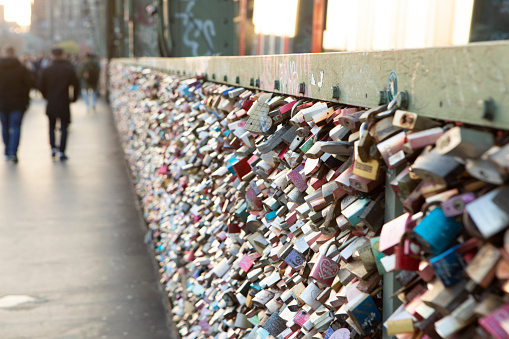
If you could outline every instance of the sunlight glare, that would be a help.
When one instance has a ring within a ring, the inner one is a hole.
[[[5,6],[5,21],[17,22],[21,26],[29,26],[31,22],[31,6],[32,0],[0,0],[0,4]]]

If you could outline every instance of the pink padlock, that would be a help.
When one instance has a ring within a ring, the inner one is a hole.
[[[328,257],[326,255],[332,243],[336,243],[339,249],[339,244],[336,242],[332,242],[327,245],[327,247],[324,252],[320,256],[318,260],[313,267],[310,276],[316,280],[328,286],[331,286],[335,278],[338,273],[340,268],[339,264]]]

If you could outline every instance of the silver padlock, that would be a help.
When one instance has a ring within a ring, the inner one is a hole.
[[[480,157],[485,152],[494,145],[494,137],[492,133],[463,127],[456,126],[447,131],[437,140],[436,145],[439,154],[458,157],[464,159],[475,159]]]

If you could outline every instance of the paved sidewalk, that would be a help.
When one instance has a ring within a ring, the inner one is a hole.
[[[110,114],[105,104],[98,105],[97,112],[86,113],[83,101],[72,105],[73,119],[70,127],[67,152],[69,159],[66,163],[51,159],[47,128],[48,124],[42,99],[34,99],[30,109],[26,114],[23,123],[18,165],[0,161],[0,339],[25,338],[142,338],[153,339],[169,337],[165,316],[162,293],[158,290],[153,263],[143,241],[144,231],[140,212],[136,206],[136,200]],[[29,301],[9,308],[9,301],[17,302]],[[3,297],[21,294],[25,298]]]

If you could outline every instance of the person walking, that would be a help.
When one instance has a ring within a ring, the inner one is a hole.
[[[58,149],[60,160],[67,160],[68,158],[65,153],[67,140],[67,127],[71,120],[70,103],[74,102],[78,99],[80,88],[79,81],[73,67],[70,62],[66,60],[63,49],[59,48],[55,48],[50,52],[53,60],[49,66],[42,70],[39,82],[39,89],[47,101],[46,113],[49,119],[49,134],[51,149],[51,156],[55,157]],[[57,120],[60,120],[60,130],[61,132],[59,150],[55,141],[55,131]],[[69,89],[71,86],[73,89],[71,99]]]
[[[32,77],[31,79],[30,73],[21,63],[17,58],[15,49],[9,46],[3,48],[1,52],[0,65],[0,118],[2,126],[2,136],[5,147],[5,154],[6,160],[18,163],[17,153],[20,140],[21,130],[21,124],[23,115],[27,108],[29,103],[29,93],[31,88],[36,86]]]
[[[95,107],[97,99],[97,90],[99,79],[100,71],[100,67],[95,57],[92,53],[87,53],[86,58],[83,62],[78,65],[78,76],[81,81],[81,84],[83,92],[83,97],[86,103],[87,111],[90,111],[90,106],[95,112]]]
[[[45,68],[49,65],[50,61],[46,56],[44,51],[41,51],[35,62],[35,70],[38,74]]]

